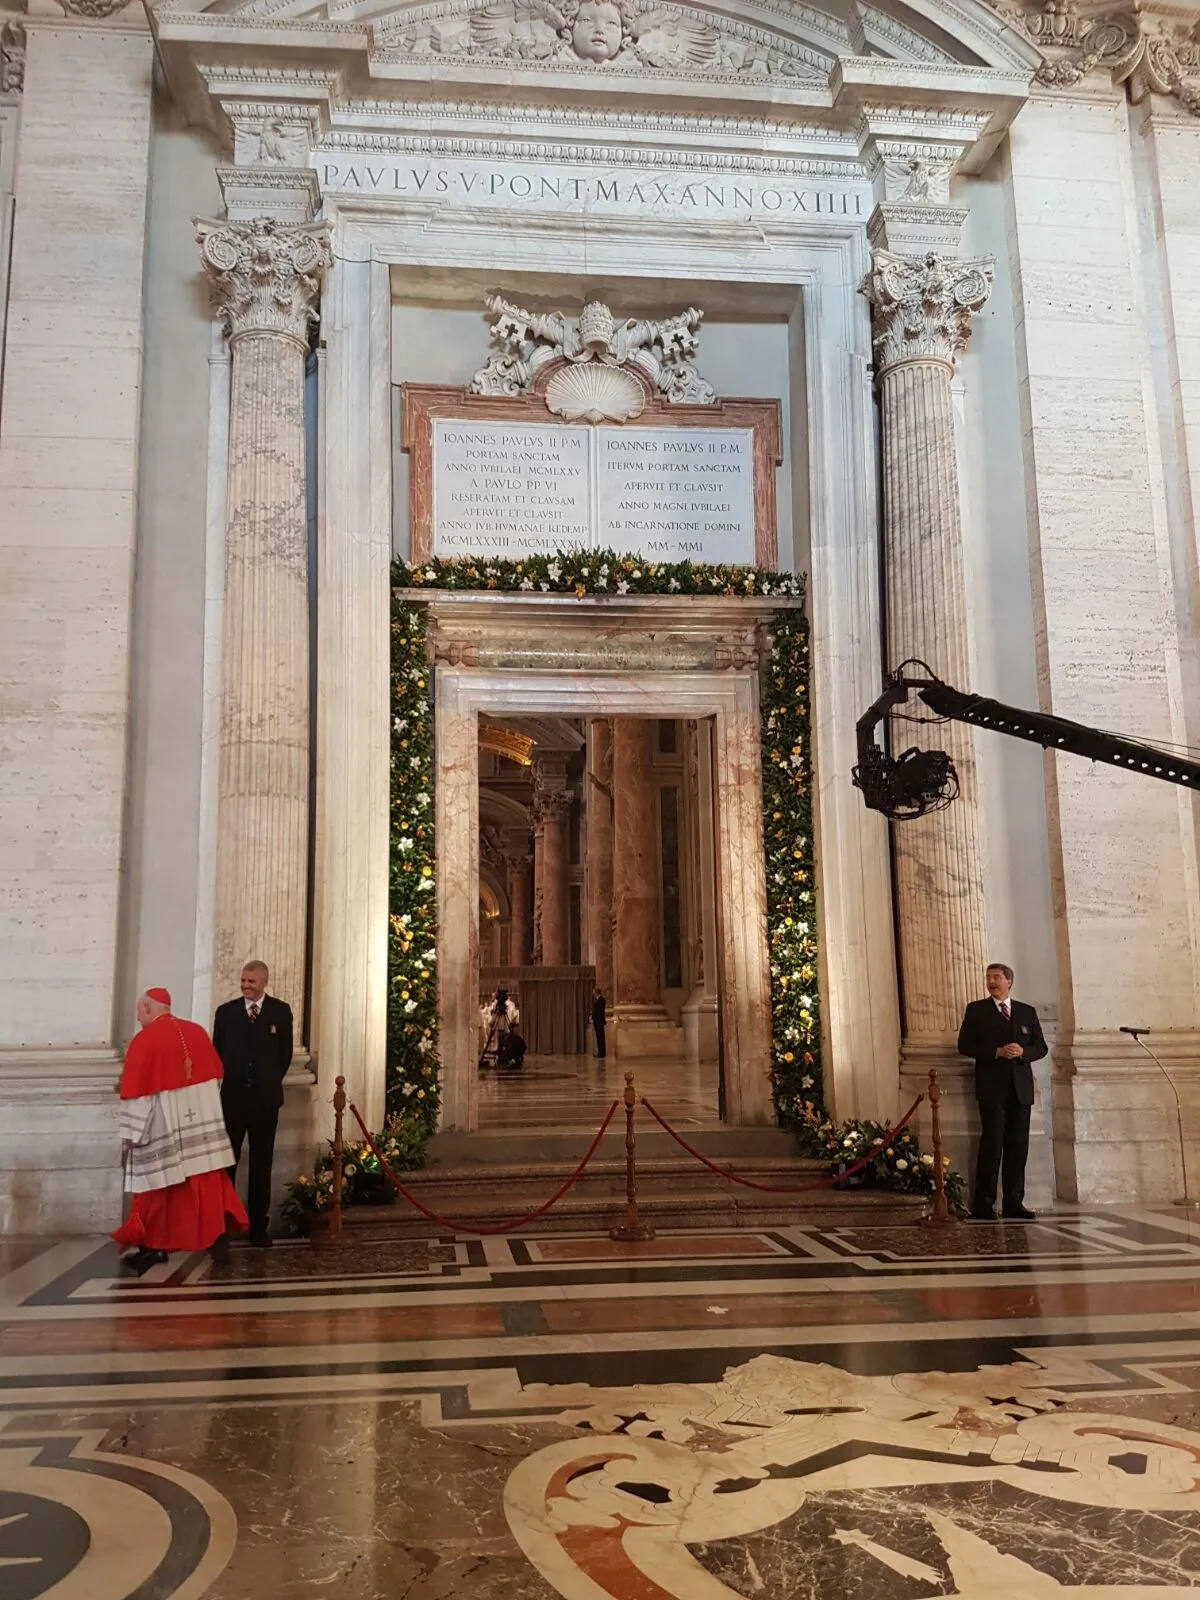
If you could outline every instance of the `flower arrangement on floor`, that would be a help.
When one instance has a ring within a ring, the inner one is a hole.
[[[922,1152],[916,1136],[905,1127],[889,1141],[889,1127],[871,1120],[850,1120],[839,1125],[828,1118],[813,1099],[801,1103],[795,1125],[800,1153],[813,1158],[828,1159],[833,1171],[851,1167],[872,1151],[872,1157],[848,1182],[866,1187],[916,1195],[932,1194],[935,1187],[935,1156]],[[962,1214],[966,1211],[966,1188],[963,1176],[952,1168],[948,1157],[943,1157],[945,1191],[950,1208]]]
[[[287,1186],[279,1217],[283,1231],[293,1235],[309,1233],[331,1207],[333,1195],[333,1162],[331,1146],[316,1158],[311,1174],[302,1174]],[[346,1143],[343,1160],[342,1206],[390,1204],[394,1198],[394,1190],[369,1144],[357,1142]],[[428,1133],[422,1118],[401,1112],[389,1117],[382,1132],[374,1140],[387,1165],[395,1172],[414,1170],[423,1165]]]

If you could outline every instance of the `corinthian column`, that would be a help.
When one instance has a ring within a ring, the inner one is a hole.
[[[216,308],[227,326],[232,356],[222,672],[222,705],[213,988],[220,999],[234,991],[240,967],[250,957],[263,958],[271,968],[271,988],[301,1013],[304,999],[308,884],[309,700],[309,621],[304,413],[304,364],[322,276],[331,262],[327,223],[289,226],[263,217],[248,223],[199,222],[198,237]]]
[[[989,298],[992,274],[990,264],[928,255],[910,258],[880,250],[864,289],[873,307],[876,364],[881,393],[887,617],[887,665],[918,657],[938,676],[962,689],[969,686],[961,521],[951,397],[955,357],[968,341],[970,318]],[[952,1047],[965,1003],[978,995],[987,958],[975,754],[969,727],[943,723],[931,728],[902,724],[904,742],[947,750],[959,774],[960,798],[943,812],[894,826],[906,1065],[914,1067]]]

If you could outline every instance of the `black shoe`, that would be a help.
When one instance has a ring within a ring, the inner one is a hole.
[[[1031,1221],[1036,1219],[1037,1213],[1023,1206],[1004,1208],[1003,1217],[1009,1220],[1020,1220]]]
[[[998,1220],[995,1211],[991,1209],[985,1210],[972,1210],[970,1214],[970,1220],[982,1222],[994,1222]]]
[[[248,1246],[255,1249],[268,1249],[272,1247],[272,1240],[269,1233],[265,1232],[251,1232],[248,1239]]]
[[[169,1258],[165,1251],[141,1248],[123,1257],[122,1264],[129,1271],[140,1278],[152,1267],[166,1263]]]
[[[230,1260],[230,1242],[227,1234],[223,1234],[210,1246],[210,1254],[213,1264],[220,1266],[228,1265]]]

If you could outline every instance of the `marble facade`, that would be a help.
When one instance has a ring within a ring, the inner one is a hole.
[[[951,1052],[954,1018],[985,956],[1014,961],[1020,991],[1056,1022],[1051,1129],[1059,1194],[1071,1199],[1166,1198],[1179,1188],[1170,1092],[1118,1028],[1149,1023],[1178,1082],[1200,1160],[1200,832],[1190,796],[1071,760],[985,751],[977,734],[948,734],[964,782],[957,810],[896,835],[894,883],[887,829],[850,788],[855,722],[898,652],[922,655],[954,681],[1008,698],[1018,670],[1045,709],[1163,743],[1200,745],[1196,508],[1200,487],[1200,332],[1192,287],[1200,254],[1200,23],[1185,0],[1061,12],[964,0],[842,10],[755,4],[735,22],[718,10],[612,4],[590,22],[545,5],[242,3],[216,10],[197,0],[115,0],[0,0],[0,751],[0,1224],[23,1231],[93,1226],[116,1209],[111,1086],[138,987],[167,977],[184,1010],[206,1015],[245,954],[263,954],[306,1019],[306,1056],[289,1087],[289,1139],[311,1143],[333,1069],[373,1116],[381,1110],[386,968],[389,565],[397,529],[393,379],[427,381],[390,339],[393,301],[481,306],[485,289],[587,294],[703,284],[788,325],[791,525],[778,528],[780,563],[809,575],[827,1094],[838,1114],[891,1115],[920,1067]],[[680,716],[717,716],[718,854],[754,903],[756,704],[737,673],[668,673]],[[739,917],[723,936],[731,1121],[765,1116],[760,930]],[[178,456],[180,548],[206,579],[174,652],[160,585],[171,564],[143,491],[167,470],[153,422],[185,401],[208,419],[201,447]],[[147,315],[149,290],[178,269],[182,195],[150,177],[166,151],[186,148],[197,217],[215,217],[190,285],[159,323]],[[607,699],[586,662],[564,687],[521,669],[521,693],[565,694],[576,715],[655,714],[653,670],[619,671]],[[512,681],[492,669],[438,668],[440,736],[466,751],[469,721]],[[469,772],[443,763],[438,803],[470,877]],[[956,1156],[966,1157],[972,1112],[965,1070],[948,1067]],[[457,1044],[446,1053],[448,1125],[473,1125]],[[473,933],[444,919],[443,983],[462,982]],[[197,729],[164,742],[174,700]],[[320,317],[312,374],[303,363],[310,311]],[[228,344],[207,300],[204,271],[216,279]],[[1035,891],[1019,882],[1028,861],[1046,864]],[[714,1013],[697,993],[692,1027]],[[985,580],[1004,561],[1003,594]]]

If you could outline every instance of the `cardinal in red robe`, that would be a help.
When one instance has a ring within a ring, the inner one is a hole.
[[[120,1119],[126,1187],[133,1197],[129,1220],[112,1235],[119,1245],[133,1247],[124,1262],[140,1275],[175,1251],[221,1250],[230,1232],[247,1228],[247,1216],[227,1173],[234,1162],[219,1095],[223,1066],[204,1027],[172,1016],[169,991],[152,987],[138,1000],[137,1015],[141,1030],[129,1044],[122,1073]]]

